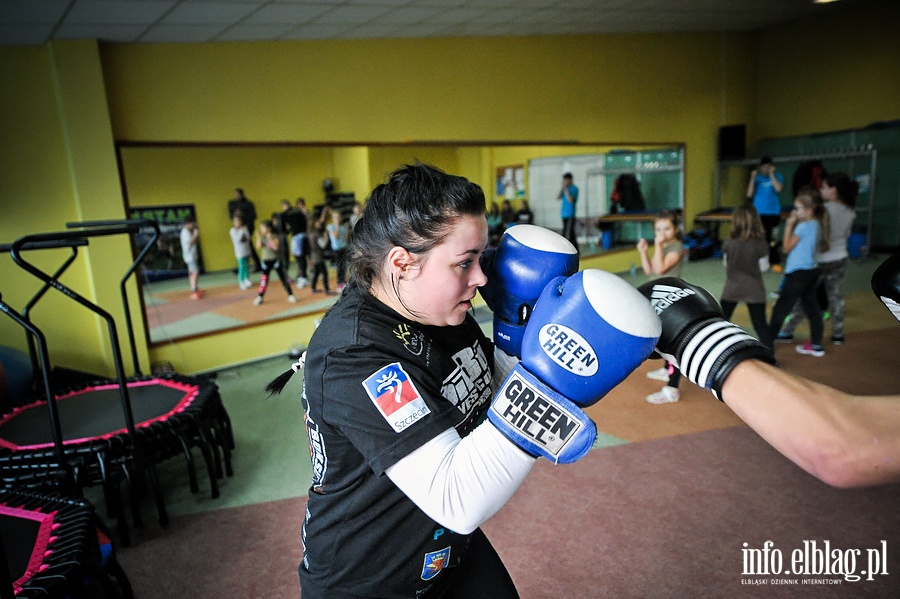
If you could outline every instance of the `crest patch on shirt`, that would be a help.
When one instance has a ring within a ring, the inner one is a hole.
[[[421,578],[424,580],[429,580],[439,574],[441,570],[448,566],[451,548],[447,547],[438,551],[426,553]]]
[[[402,367],[398,361],[382,368],[363,381],[363,385],[367,393],[381,414],[397,433],[401,432],[425,416],[430,414],[430,410],[412,381]]]

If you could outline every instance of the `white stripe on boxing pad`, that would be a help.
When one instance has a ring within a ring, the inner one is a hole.
[[[655,311],[648,300],[632,285],[617,275],[598,269],[587,269],[582,272],[585,296],[598,315],[615,328],[634,336],[646,338],[658,338],[661,333],[661,323]]]
[[[723,352],[740,341],[755,339],[741,329],[726,321],[716,321],[695,334],[686,347],[682,355],[682,367],[687,369],[687,375],[690,380],[701,386],[705,386],[711,369]]]
[[[729,331],[726,338],[721,339],[715,348],[710,348],[710,355],[701,362],[702,366],[698,380],[703,380],[705,384],[709,377],[712,369],[721,355],[729,348],[738,343],[750,340],[754,340],[754,338],[742,331],[739,333],[735,331]]]
[[[577,250],[573,244],[566,238],[555,232],[540,226],[524,224],[521,224],[508,228],[504,234],[508,235],[527,247],[538,250],[563,254],[577,254]]]

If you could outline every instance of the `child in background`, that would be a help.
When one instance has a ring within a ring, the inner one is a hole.
[[[816,259],[820,273],[820,284],[824,289],[831,317],[832,337],[832,344],[841,345],[844,341],[844,325],[846,305],[841,288],[849,255],[848,242],[856,215],[855,206],[859,188],[859,184],[842,171],[829,175],[825,175],[820,191],[829,217],[829,249],[816,255]],[[778,341],[789,342],[793,341],[793,333],[803,316],[802,306],[797,303],[777,338]]]
[[[732,214],[731,231],[730,238],[724,241],[723,248],[726,278],[720,302],[725,320],[730,320],[738,303],[746,303],[755,332],[762,343],[771,348],[772,344],[766,317],[766,290],[761,273],[769,268],[769,247],[766,241],[765,231],[758,213],[752,205],[746,204],[735,209]]]
[[[239,285],[242,290],[245,290],[252,286],[249,276],[249,262],[251,254],[250,235],[249,231],[240,216],[236,215],[233,219],[233,225],[230,231],[230,236],[233,243],[234,251],[238,266],[238,273]]]
[[[180,240],[182,251],[182,257],[188,269],[191,292],[190,297],[195,300],[202,298],[202,293],[198,286],[199,272],[199,231],[193,218],[189,217],[184,220],[180,235]]]
[[[328,246],[328,237],[323,231],[322,219],[317,221],[310,219],[307,237],[309,246],[309,265],[311,269],[311,282],[310,284],[312,293],[318,293],[323,291],[317,288],[320,275],[323,281],[324,292],[329,295],[333,294],[329,285],[329,276],[324,254],[324,248]]]
[[[327,226],[326,230],[334,256],[336,270],[338,291],[342,291],[346,284],[347,260],[349,239],[350,235],[350,227],[349,223],[345,222],[344,216],[340,210],[332,210],[331,215],[331,221]]]
[[[796,345],[797,353],[818,357],[824,356],[825,352],[822,345],[823,329],[823,318],[816,297],[816,291],[819,275],[815,254],[828,250],[827,232],[830,228],[828,214],[823,205],[819,191],[811,187],[804,187],[794,200],[794,207],[786,222],[783,243],[783,251],[787,256],[784,278],[781,291],[773,309],[769,330],[772,338],[777,336],[798,298],[810,323],[811,340],[803,345]]]
[[[649,243],[642,237],[637,244],[643,270],[646,274],[656,278],[662,275],[680,277],[685,252],[678,214],[668,210],[663,210],[654,219],[654,252],[652,258],[648,257]],[[647,373],[648,378],[668,382],[659,392],[648,395],[646,399],[649,403],[658,404],[677,402],[680,398],[680,391],[678,390],[681,374],[673,364],[667,362],[665,367]]]
[[[253,301],[255,305],[263,304],[263,299],[267,289],[269,274],[273,269],[277,273],[287,294],[289,302],[296,303],[296,298],[293,293],[285,271],[285,265],[279,260],[280,250],[280,244],[279,237],[270,221],[260,221],[256,243],[256,247],[261,252],[262,272],[257,298]]]

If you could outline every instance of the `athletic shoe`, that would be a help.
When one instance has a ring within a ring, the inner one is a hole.
[[[262,304],[263,302],[263,296],[257,296],[254,301],[253,303],[258,306]]]
[[[779,292],[770,292],[769,297],[776,300],[778,299],[780,295]]]
[[[784,267],[780,264],[775,264],[771,266],[772,271],[776,273],[782,273],[784,269]]]
[[[193,300],[198,300],[202,298],[202,293],[198,290],[199,291],[195,291],[190,294],[190,298]]]
[[[646,401],[652,404],[657,404],[673,403],[679,401],[680,397],[680,391],[676,388],[665,386],[658,392],[650,394],[646,397]]]
[[[295,303],[297,302],[297,298],[293,295],[289,295],[287,298],[287,301],[291,303]]]
[[[820,345],[815,345],[808,342],[803,345],[797,345],[795,348],[797,352],[804,355],[808,355],[816,357],[821,357],[825,355],[824,348]]]
[[[657,369],[653,370],[646,373],[647,378],[664,382],[668,382],[670,377],[668,367],[664,367]]]
[[[822,317],[823,317],[823,321],[829,320],[830,318],[830,314],[828,311],[824,311]]]
[[[780,332],[775,339],[776,342],[783,343],[791,343],[795,340],[793,334],[786,333]]]
[[[303,277],[298,277],[297,282],[297,286],[301,288],[302,288],[309,285],[309,281],[307,278]]]
[[[833,345],[843,345],[844,343],[844,338],[841,334],[841,336],[832,336],[831,341]]]

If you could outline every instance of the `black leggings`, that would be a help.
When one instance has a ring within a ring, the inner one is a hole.
[[[781,223],[781,218],[780,214],[761,214],[760,219],[764,228],[766,240],[769,246],[769,260],[771,265],[780,264],[781,260],[780,247],[780,243],[775,238],[775,234]]]
[[[815,345],[821,345],[823,336],[823,319],[816,298],[819,275],[819,270],[817,269],[798,270],[785,275],[778,299],[773,308],[769,331],[773,340],[779,334],[786,318],[793,308],[798,298],[809,321],[811,343]]]
[[[766,317],[766,305],[764,301],[761,303],[746,303],[753,327],[760,342],[771,349],[772,347],[772,340],[769,331],[769,326]],[[724,318],[730,321],[733,313],[738,303],[722,299],[720,302],[723,312]]]
[[[282,262],[277,260],[264,260],[262,266],[262,274],[258,290],[258,296],[264,296],[267,289],[270,272],[274,269],[278,275],[288,296],[293,295],[292,290],[288,281],[286,273]]]

